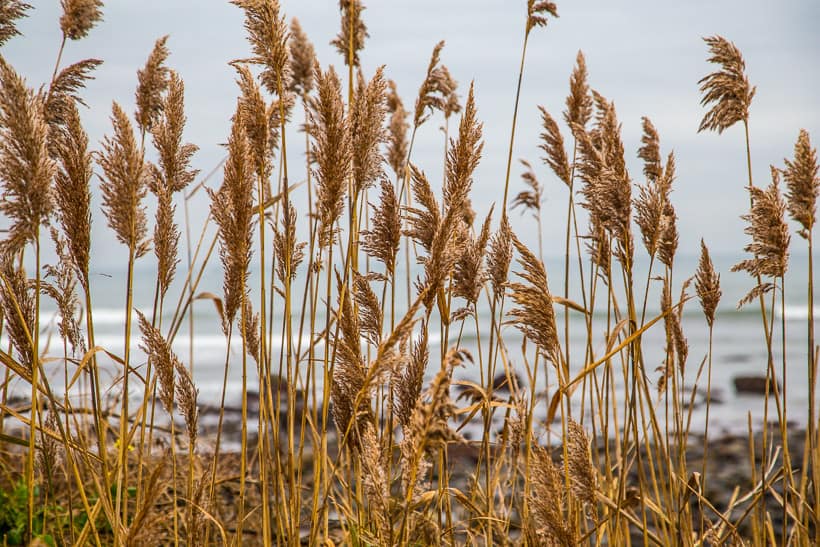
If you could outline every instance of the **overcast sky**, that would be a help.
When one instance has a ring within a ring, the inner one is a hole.
[[[716,253],[739,253],[746,241],[740,216],[748,204],[742,126],[722,134],[696,134],[703,113],[696,81],[711,70],[702,37],[718,33],[735,42],[744,55],[750,80],[757,86],[750,123],[755,182],[768,183],[769,163],[779,164],[790,155],[800,127],[808,129],[815,144],[820,141],[820,31],[820,2],[771,2],[758,0],[669,2],[645,1],[578,0],[558,2],[560,18],[532,31],[527,58],[514,157],[530,159],[546,189],[544,241],[547,255],[561,255],[567,190],[539,160],[540,122],[536,106],[541,104],[559,120],[577,50],[585,53],[592,87],[615,102],[621,122],[630,172],[637,183],[642,180],[641,165],[635,154],[640,144],[640,116],[650,116],[660,134],[663,154],[674,149],[678,162],[673,198],[679,217],[682,253],[694,253],[702,236]],[[84,95],[91,108],[81,113],[95,148],[110,129],[111,102],[115,100],[132,112],[136,75],[158,37],[169,33],[169,66],[180,73],[186,84],[187,140],[201,147],[194,164],[205,173],[220,161],[237,91],[229,61],[248,55],[241,11],[230,3],[213,0],[118,0],[104,6],[104,19],[87,39],[67,45],[62,66],[90,56],[105,60]],[[484,123],[485,155],[476,174],[473,201],[481,217],[493,202],[501,199],[526,8],[524,0],[365,0],[365,19],[370,35],[361,59],[366,76],[384,63],[410,110],[435,42],[446,40],[442,58],[460,84],[462,97],[474,79],[479,116]],[[60,42],[59,1],[30,0],[36,7],[18,26],[25,36],[14,38],[1,52],[34,87],[49,82]],[[336,0],[282,0],[284,14],[297,17],[315,45],[322,65],[343,63],[329,43],[340,27]],[[435,180],[440,180],[443,140],[437,116],[421,129],[412,159]],[[96,218],[95,245],[97,260],[119,260],[112,236],[102,233],[102,219]],[[292,138],[291,178],[299,180],[303,146]],[[513,212],[514,227],[533,243],[536,238],[526,219]],[[510,185],[513,196],[521,187],[517,160]],[[194,215],[201,221],[207,205],[203,200]]]

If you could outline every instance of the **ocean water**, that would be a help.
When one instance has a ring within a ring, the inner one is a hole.
[[[730,273],[731,266],[744,257],[736,256],[714,256],[715,267],[721,275],[722,296],[713,333],[711,380],[713,404],[710,417],[710,430],[740,433],[745,432],[749,415],[755,425],[762,423],[764,396],[736,394],[732,380],[739,375],[765,376],[767,354],[758,300],[738,310],[737,303],[755,283],[745,272]],[[192,305],[193,331],[186,315],[173,341],[173,349],[182,361],[192,369],[201,404],[216,405],[221,395],[224,369],[228,362],[227,404],[236,404],[241,390],[241,340],[235,335],[229,348],[213,301],[202,297]],[[804,425],[808,406],[807,357],[807,257],[795,254],[792,258],[781,305],[781,291],[775,294],[774,362],[778,378],[782,382],[781,366],[785,347],[788,420]],[[125,303],[125,270],[112,268],[92,272],[93,314],[97,345],[120,357],[124,348]],[[706,386],[709,330],[696,297],[686,303],[682,315],[682,326],[689,345],[684,384],[687,394],[697,381],[699,387],[691,417],[693,430],[702,429],[705,423],[704,401]],[[471,352],[475,362],[456,370],[455,379],[479,382],[479,361],[486,360],[489,336],[489,307],[484,295],[478,308],[479,330],[471,318],[451,326],[448,345],[459,343]],[[42,317],[42,351],[51,358],[45,363],[53,389],[59,392],[66,380],[62,343],[55,339],[57,317],[53,304],[44,297]],[[654,390],[664,356],[665,334],[662,320],[645,332],[642,344],[650,387],[661,414],[664,404]],[[569,311],[570,368],[572,377],[583,368],[587,332],[581,313]],[[149,264],[138,265],[134,291],[134,307],[151,318],[154,300],[154,273]],[[526,382],[527,374],[520,333],[510,324],[501,328],[511,367]],[[543,419],[548,402],[556,387],[556,375],[541,364],[536,373],[537,414]],[[304,353],[311,339],[307,324],[299,338],[300,303],[306,277],[302,271],[293,284],[294,306],[294,345]],[[174,285],[167,295],[161,319],[162,331],[169,332],[186,277],[181,266]],[[274,297],[271,348],[275,368],[284,341],[282,298]],[[598,305],[593,314],[593,350],[596,358],[605,354],[607,321],[605,305]],[[677,302],[682,284],[696,271],[698,257],[681,255],[676,259],[673,298]],[[204,273],[194,292],[222,295],[222,270],[216,261]],[[123,387],[115,381],[122,368],[100,352],[102,382],[110,395],[119,395]],[[428,377],[437,371],[442,342],[435,311],[429,329],[430,359]],[[552,293],[563,295],[563,256],[545,260]],[[654,278],[649,284],[646,311],[647,322],[659,314],[661,282]],[[132,365],[142,372],[146,360],[139,348],[141,338],[134,313],[132,330]],[[640,305],[647,281],[647,263],[637,263],[634,279],[636,297]],[[577,261],[573,260],[570,271],[571,300],[582,303]],[[407,307],[405,273],[399,272],[397,291],[397,318]],[[258,310],[259,271],[251,274],[251,297]],[[623,391],[620,359],[612,361],[620,401]],[[564,307],[556,307],[559,337],[565,343]],[[318,331],[325,325],[324,303],[320,298],[316,322]],[[305,359],[297,366],[301,388],[309,365]],[[580,415],[581,388],[573,394],[574,415]],[[614,283],[617,298],[622,307],[626,301],[620,284]],[[251,390],[257,382],[254,363],[249,360]],[[140,395],[138,382],[132,382],[132,398]],[[770,400],[770,419],[776,419],[774,400]],[[25,391],[20,384],[12,381],[10,389]],[[598,283],[599,304],[606,288]],[[374,292],[381,294],[382,284],[374,281]],[[814,302],[815,316],[820,318],[820,306]],[[504,309],[509,310],[514,304],[508,297]],[[320,357],[324,348],[321,342],[315,348]],[[533,357],[531,344],[527,356],[531,365]],[[695,295],[693,283],[686,294]],[[77,365],[69,365],[69,378]],[[663,275],[657,267],[652,277]],[[820,323],[814,326],[820,337]]]

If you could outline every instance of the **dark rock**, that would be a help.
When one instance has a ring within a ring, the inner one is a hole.
[[[731,353],[733,354],[728,354],[722,357],[722,360],[726,363],[731,364],[735,364],[746,363],[751,361],[751,355],[746,353]]]
[[[738,394],[748,394],[765,395],[766,392],[767,378],[764,376],[743,375],[734,377],[733,381],[735,389]],[[770,385],[769,388],[769,394],[770,396],[774,394],[774,386]],[[778,381],[777,384],[778,392],[781,388],[780,384]]]
[[[510,392],[507,376],[505,372],[501,372],[494,378],[493,383],[493,390],[495,391]],[[517,373],[513,373],[512,378],[514,385],[521,385],[522,381],[520,377]]]

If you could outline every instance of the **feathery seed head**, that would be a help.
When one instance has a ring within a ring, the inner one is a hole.
[[[102,150],[97,159],[105,174],[101,186],[103,197],[103,211],[118,240],[125,245],[135,250],[136,257],[140,257],[148,251],[150,243],[146,238],[147,230],[146,211],[142,202],[147,192],[147,170],[144,163],[142,152],[136,141],[131,124],[126,114],[118,104],[114,103],[112,109],[113,137],[105,137],[102,144]]]
[[[73,103],[77,103],[86,106],[86,104],[77,92],[84,87],[87,80],[93,79],[89,74],[103,63],[96,59],[85,59],[69,66],[60,71],[55,78],[49,89],[45,106],[45,112],[46,120],[52,133],[56,126],[66,124],[70,109]]]
[[[789,214],[793,219],[801,224],[802,228],[798,233],[807,240],[816,220],[816,203],[820,187],[820,177],[818,173],[817,153],[816,148],[812,148],[809,135],[805,129],[801,129],[794,150],[794,156],[793,160],[784,159],[786,167],[782,174],[787,186],[786,196]]]
[[[698,131],[711,130],[721,133],[739,121],[747,122],[751,103],[756,90],[750,83],[745,72],[745,63],[739,49],[731,42],[720,36],[703,38],[710,50],[709,62],[720,65],[721,69],[706,76],[699,81],[702,97],[701,102],[702,106],[713,105],[701,121]]]
[[[543,188],[538,180],[530,163],[527,160],[521,159],[519,160],[525,170],[521,175],[522,179],[529,188],[529,190],[523,190],[516,195],[511,202],[510,206],[513,210],[518,207],[522,207],[522,214],[529,209],[537,219],[540,213],[542,202]]]
[[[159,116],[163,107],[162,96],[168,87],[169,79],[169,70],[164,64],[170,54],[166,44],[168,37],[167,35],[157,40],[144,68],[138,71],[138,86],[136,92],[136,101],[137,109],[135,115],[138,126],[142,132],[149,132],[153,124]]]
[[[101,0],[61,0],[63,14],[60,19],[60,26],[63,33],[66,37],[72,40],[78,40],[86,36],[96,23],[102,19],[102,13],[100,8],[104,5]]]
[[[176,379],[175,392],[177,404],[186,424],[186,429],[189,445],[193,447],[196,443],[198,428],[198,411],[197,404],[198,390],[195,386],[189,370],[183,364],[179,359],[174,359],[174,366],[176,373]]]
[[[287,200],[284,204],[282,211],[282,223],[274,227],[274,248],[277,259],[275,267],[277,276],[283,288],[296,277],[297,269],[305,257],[304,249],[307,242],[298,242],[296,234],[297,213],[291,201]]]
[[[462,252],[456,263],[453,277],[452,296],[464,298],[469,304],[476,304],[488,275],[484,262],[485,253],[490,234],[490,226],[493,212],[491,208],[477,237],[468,235]]]
[[[380,201],[378,205],[370,204],[372,210],[371,217],[371,230],[363,232],[362,248],[370,256],[382,262],[389,277],[395,273],[395,265],[401,239],[401,208],[396,196],[394,188],[390,181],[382,176],[380,184]]]
[[[538,146],[546,153],[546,157],[542,158],[545,164],[549,166],[560,180],[564,182],[570,188],[572,184],[571,177],[571,171],[564,146],[564,141],[557,124],[550,114],[543,107],[539,106],[541,112],[544,131],[540,135],[543,143]]]
[[[410,419],[420,397],[424,376],[429,360],[428,338],[429,332],[426,323],[422,322],[419,337],[412,343],[411,357],[407,362],[405,368],[395,380],[396,388],[394,392],[393,409],[399,421],[403,428],[408,428],[410,424]]]
[[[84,355],[86,349],[78,319],[79,300],[75,289],[77,282],[76,271],[68,253],[66,241],[59,234],[53,226],[50,230],[52,240],[55,245],[55,250],[59,260],[56,266],[44,265],[45,277],[52,278],[51,282],[41,280],[41,291],[53,299],[57,307],[59,314],[58,328],[61,338],[69,343],[73,355]]]
[[[242,9],[245,15],[245,28],[248,35],[247,40],[251,45],[253,56],[245,62],[263,66],[260,76],[261,81],[269,93],[273,95],[281,96],[287,83],[289,54],[288,47],[288,29],[284,16],[280,15],[280,6],[278,0],[232,0],[232,3]]]
[[[291,74],[288,88],[290,92],[301,97],[306,97],[314,88],[314,71],[317,61],[314,47],[301,27],[297,19],[293,17],[290,27],[289,49]]]
[[[41,224],[47,223],[53,209],[51,183],[56,167],[48,152],[48,128],[45,117],[43,97],[27,88],[23,79],[0,56],[0,182],[3,192],[3,198],[0,202],[0,210],[11,222],[4,245],[10,252],[16,252],[36,238]]]
[[[487,265],[495,299],[502,297],[505,290],[508,279],[508,275],[513,253],[512,244],[512,233],[507,216],[503,214],[499,228],[490,240],[487,261]]]
[[[268,181],[273,169],[273,155],[278,137],[279,124],[271,124],[272,105],[268,105],[262,95],[261,90],[246,65],[233,63],[240,77],[237,81],[241,94],[238,102],[237,115],[243,127],[251,148],[251,164],[257,175]]]
[[[36,325],[36,297],[34,284],[27,279],[24,270],[17,265],[17,261],[12,254],[4,254],[0,259],[0,271],[2,278],[0,285],[0,306],[6,329],[11,346],[18,354],[20,362],[28,372],[32,371],[34,364],[34,353],[32,349],[32,339]]]
[[[409,126],[406,120],[408,114],[404,107],[393,80],[388,80],[389,90],[387,94],[387,110],[390,116],[388,127],[387,161],[397,176],[404,175],[404,167],[407,160],[408,150],[409,145],[407,139],[407,134]]]
[[[658,132],[648,117],[642,117],[643,135],[641,139],[643,145],[638,151],[638,157],[644,160],[644,167],[643,171],[648,181],[654,181],[660,178],[662,171],[662,167],[660,153],[660,145]]]
[[[786,205],[779,187],[779,172],[772,166],[772,182],[765,190],[753,186],[748,188],[752,199],[752,205],[749,213],[741,217],[749,223],[744,232],[752,237],[752,242],[743,248],[747,252],[753,254],[754,258],[743,261],[732,267],[732,271],[746,271],[753,276],[783,277],[788,267],[788,249],[790,238],[788,226],[785,220]]]
[[[484,142],[481,142],[483,124],[478,122],[474,96],[474,88],[471,82],[463,115],[459,125],[458,141],[451,139],[447,155],[446,176],[443,191],[443,198],[445,210],[453,208],[465,215],[469,206],[468,198],[473,182],[472,175],[480,160]]]
[[[252,224],[254,216],[253,200],[253,168],[250,164],[250,145],[238,114],[234,114],[231,133],[228,143],[228,157],[224,167],[223,183],[217,193],[209,189],[211,200],[211,214],[217,224],[220,243],[220,257],[224,270],[223,288],[225,292],[223,326],[224,333],[228,333],[247,293],[248,268],[252,251]]]
[[[722,294],[720,287],[720,276],[715,270],[708,249],[703,240],[701,240],[701,253],[695,279],[695,287],[706,319],[709,326],[712,327],[714,323],[716,309]]]
[[[570,92],[566,100],[566,109],[563,113],[564,118],[575,135],[576,129],[585,130],[587,124],[592,114],[592,108],[593,102],[587,80],[588,76],[584,56],[580,49],[576,58],[576,64],[570,78]]]
[[[506,284],[510,289],[513,300],[519,307],[510,310],[508,314],[513,320],[516,327],[529,339],[534,343],[542,354],[558,367],[560,356],[560,349],[552,297],[549,290],[546,271],[543,264],[515,235],[511,233],[513,244],[520,256],[518,262],[523,268],[522,272],[515,273],[527,283],[513,282]]]
[[[4,45],[8,40],[20,34],[16,27],[16,20],[27,16],[27,12],[32,6],[19,0],[7,0],[0,3],[0,46]]]
[[[618,244],[617,253],[620,261],[631,266],[634,248],[631,230],[631,181],[625,165],[624,149],[620,134],[621,128],[616,115],[614,105],[599,94],[593,91],[597,110],[596,125],[592,130],[587,132],[576,126],[576,136],[578,140],[579,160],[577,165],[579,176],[585,184],[581,191],[585,199],[581,206],[589,210],[592,231],[591,235],[596,255],[601,259],[604,246],[598,230],[603,230]]]
[[[55,201],[57,217],[66,240],[68,254],[77,276],[84,289],[88,289],[89,285],[90,238],[91,220],[91,200],[90,181],[93,173],[91,154],[88,150],[88,137],[83,129],[78,110],[75,103],[69,103],[64,126],[60,126],[52,136],[58,164],[55,179]]]
[[[564,518],[563,509],[565,505],[562,473],[553,461],[548,449],[540,446],[533,439],[532,444],[530,464],[531,488],[529,496],[533,524],[536,528],[534,532],[540,542],[546,545],[556,545],[569,546],[579,544],[574,529]]]
[[[385,141],[387,135],[383,125],[386,114],[386,91],[387,85],[383,77],[384,67],[379,67],[370,82],[366,83],[359,71],[358,85],[353,108],[351,114],[350,129],[352,146],[354,193],[358,195],[373,184],[383,173],[382,165],[383,161],[379,146]]]
[[[171,194],[168,188],[164,186],[158,186],[155,190],[157,201],[156,219],[154,229],[153,245],[155,254],[157,258],[157,278],[160,295],[164,297],[174,278],[177,265],[179,261],[178,254],[178,244],[180,233],[174,221],[174,217],[176,209],[172,202]]]
[[[584,428],[578,423],[572,419],[568,420],[567,443],[568,467],[572,492],[577,499],[586,505],[593,505],[595,501],[595,493],[598,489],[597,471],[593,467],[590,448],[590,441]]]
[[[139,324],[142,335],[140,348],[152,362],[157,375],[159,386],[159,398],[168,413],[173,415],[174,405],[175,383],[175,363],[179,360],[171,349],[170,345],[160,331],[151,324],[141,312],[137,311]]]
[[[547,25],[547,14],[558,19],[557,5],[553,2],[542,0],[528,0],[527,11],[526,35],[535,27],[540,26],[542,27]]]
[[[311,136],[313,140],[311,155],[317,164],[314,173],[317,183],[317,195],[319,222],[319,245],[325,247],[331,245],[336,239],[335,223],[342,214],[347,182],[350,172],[352,153],[349,127],[350,119],[345,115],[341,92],[341,83],[334,69],[330,67],[326,73],[317,69],[316,76],[318,95],[310,100],[310,110]]]
[[[176,72],[170,70],[170,76],[168,82],[168,90],[162,101],[161,114],[151,128],[154,145],[158,152],[160,169],[153,169],[152,187],[160,184],[164,186],[172,193],[179,192],[185,189],[196,177],[199,171],[190,168],[190,162],[198,147],[192,144],[182,142],[183,131],[187,120],[184,111],[184,83]]]
[[[422,208],[406,208],[405,213],[409,226],[403,234],[414,240],[426,250],[430,252],[435,236],[439,231],[442,220],[439,204],[424,172],[410,164],[412,190],[415,200],[422,205]]]
[[[423,124],[435,110],[444,111],[449,96],[451,92],[451,79],[445,67],[439,65],[441,51],[444,46],[444,41],[439,41],[433,50],[425,78],[421,85],[416,99],[413,125],[417,128]]]
[[[341,24],[341,31],[331,43],[343,57],[346,65],[350,65],[350,57],[352,52],[352,61],[353,66],[360,66],[359,52],[364,48],[364,42],[369,36],[366,26],[361,16],[365,8],[360,0],[339,0],[339,7],[342,13]]]
[[[457,81],[452,76],[446,66],[441,66],[445,74],[446,87],[449,92],[446,97],[446,100],[443,111],[446,120],[447,119],[454,114],[461,112],[461,106],[459,102],[459,98],[457,92]]]

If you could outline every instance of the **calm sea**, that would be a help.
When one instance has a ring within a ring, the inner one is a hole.
[[[737,303],[753,285],[753,279],[745,273],[730,273],[731,266],[743,257],[714,255],[715,268],[720,272],[723,293],[714,329],[712,356],[712,394],[714,401],[709,424],[713,431],[745,432],[748,413],[757,425],[763,418],[763,396],[736,394],[732,379],[741,375],[765,376],[767,355],[758,301],[738,310]],[[193,332],[187,316],[181,323],[172,345],[181,360],[192,367],[201,402],[215,404],[221,395],[224,366],[228,362],[228,401],[235,404],[241,391],[241,341],[235,336],[229,351],[213,301],[206,298],[195,301],[192,308]],[[776,293],[774,360],[780,381],[784,347],[787,366],[788,419],[800,424],[805,423],[808,400],[807,381],[807,262],[805,256],[793,255],[784,292],[785,304],[781,312],[781,292]],[[125,309],[125,269],[109,269],[93,271],[94,306],[93,315],[97,344],[116,355],[123,354]],[[489,307],[484,297],[479,307],[479,331],[471,319],[451,327],[449,344],[454,344],[460,333],[461,345],[472,353],[477,363],[457,370],[456,377],[479,382],[479,357],[486,359],[489,336]],[[686,388],[695,384],[699,367],[707,357],[709,331],[696,297],[685,304],[682,325],[690,347],[685,376]],[[58,358],[47,363],[52,384],[58,391],[64,383],[63,348],[56,338],[56,317],[53,304],[43,299],[43,317],[47,335],[41,337],[45,353]],[[660,374],[654,369],[662,364],[665,339],[663,323],[659,322],[642,337],[648,378],[654,383]],[[150,317],[154,300],[154,274],[149,265],[138,266],[134,294],[134,306]],[[582,314],[570,311],[570,368],[574,374],[583,367],[586,333]],[[521,336],[515,328],[507,324],[502,331],[512,365],[522,379],[528,378],[521,352]],[[175,284],[167,295],[161,319],[163,331],[167,332],[173,321],[185,275],[181,266]],[[606,346],[606,308],[598,304],[593,317],[593,352],[600,358]],[[283,343],[283,300],[277,295],[273,302],[272,350],[275,364]],[[555,387],[555,373],[538,366],[536,385],[541,416]],[[682,283],[695,272],[698,257],[680,256],[676,261],[673,297],[677,301]],[[222,268],[214,265],[205,271],[195,292],[222,295]],[[563,258],[549,258],[545,261],[552,293],[563,295]],[[693,429],[702,428],[705,420],[703,401],[708,371],[705,365],[698,383],[701,387],[692,416]],[[442,342],[438,323],[431,322],[429,339],[431,356],[428,375],[436,371]],[[650,281],[646,310],[647,321],[659,314],[661,281]],[[294,282],[294,346],[298,345],[299,310],[305,280],[303,272]],[[116,393],[122,388],[113,382],[119,369],[112,360],[103,358],[103,383]],[[132,364],[142,370],[146,358],[139,348],[139,332],[134,315]],[[583,300],[578,283],[578,264],[573,262],[570,274],[571,298],[580,304]],[[647,279],[646,264],[638,264],[635,279],[636,295],[643,295]],[[404,274],[400,272],[397,294],[397,314],[406,308],[406,288]],[[560,339],[564,341],[564,308],[556,307]],[[324,326],[324,304],[320,298],[316,325]],[[310,338],[306,324],[300,341],[303,353]],[[619,305],[626,305],[621,284],[615,284]],[[612,361],[617,378],[621,376],[621,361]],[[253,273],[250,287],[258,287],[259,273]],[[307,365],[304,361],[298,368],[303,378]],[[785,317],[785,344],[781,327],[781,317]],[[374,290],[381,295],[381,282],[374,282]],[[253,290],[254,306],[258,311],[258,294]],[[598,284],[599,302],[606,288]],[[580,404],[581,390],[574,395],[575,404]],[[820,318],[820,307],[815,303],[815,316]],[[686,292],[694,296],[694,284]],[[508,310],[513,304],[509,298],[505,305]],[[657,267],[652,276],[663,275]]]

